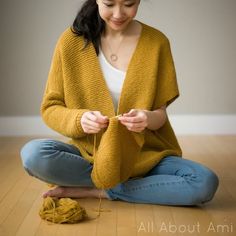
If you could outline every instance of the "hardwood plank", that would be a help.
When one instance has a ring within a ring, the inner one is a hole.
[[[236,222],[236,204],[235,200],[227,190],[224,186],[222,182],[219,187],[218,191],[215,197],[212,201],[207,204],[203,205],[204,211],[205,209],[205,214],[209,214],[212,216],[213,220],[212,222],[209,222],[209,231],[213,233],[218,233],[218,235],[232,234],[235,230]]]
[[[31,180],[31,178],[25,174],[17,181],[16,181],[15,185],[11,188],[7,194],[2,200],[0,203],[0,224],[3,222],[15,206],[17,204],[18,200],[25,192],[27,187]]]
[[[108,210],[110,211],[101,212],[100,218],[99,216],[97,219],[97,227],[96,236],[113,236],[117,235],[117,216],[116,207],[114,203],[109,200],[104,200],[106,199],[102,200],[102,208],[106,209],[104,210]]]
[[[21,224],[16,233],[16,236],[35,235],[36,232],[38,227],[39,227],[41,220],[40,216],[39,215],[39,210],[42,205],[42,199],[41,194],[38,194],[38,196],[34,202],[32,206],[29,210],[27,215],[24,217],[24,221]],[[42,190],[42,187],[41,188]]]
[[[1,202],[3,198],[7,195],[11,188],[15,186],[16,182],[24,175],[24,173],[22,169],[23,168],[18,165],[14,165],[16,166],[11,166],[11,168],[5,168],[6,172],[4,170],[3,173],[5,176],[1,178],[0,184],[1,188],[0,189],[0,202]]]
[[[25,192],[19,199],[10,213],[1,225],[1,227],[6,233],[6,235],[15,235],[18,229],[18,228],[24,220],[31,208],[35,200],[38,196],[40,192],[42,185],[42,183],[37,180],[33,178],[32,178],[30,183],[27,187]]]
[[[148,235],[157,235],[157,233],[154,228],[154,222],[153,224],[154,215],[153,208],[151,204],[135,204],[135,212],[137,228],[137,235],[140,236],[147,235],[148,232]]]
[[[157,205],[153,205],[152,207],[154,216],[152,221],[151,222],[154,226],[153,225],[154,230],[153,231],[159,236],[166,236],[170,235],[169,225],[176,225],[175,221],[174,220],[172,209],[174,207],[170,206],[165,206]],[[178,235],[178,232],[176,232],[176,233],[172,235]]]
[[[201,236],[207,235],[212,236],[219,235],[221,234],[214,233],[208,230],[210,222],[214,223],[214,220],[211,214],[208,214],[205,210],[200,207],[194,206],[196,207],[176,207],[172,209],[174,220],[175,222],[173,230],[171,233],[177,230],[177,233],[181,235],[203,235]]]
[[[117,212],[117,234],[118,236],[122,236],[137,235],[136,213],[135,205],[134,203],[130,203],[119,201],[116,202]]]
[[[43,220],[41,220],[39,225],[34,235],[37,236],[55,236],[58,230],[59,226],[58,224],[54,224]]]

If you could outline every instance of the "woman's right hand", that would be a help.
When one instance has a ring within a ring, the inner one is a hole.
[[[81,125],[83,129],[84,132],[88,134],[93,134],[97,133],[102,129],[107,127],[108,125],[109,120],[107,116],[103,116],[100,111],[88,111],[83,114],[81,118]]]

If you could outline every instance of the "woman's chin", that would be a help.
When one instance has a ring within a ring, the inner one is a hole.
[[[128,21],[120,22],[111,22],[113,21],[109,22],[109,26],[112,30],[116,31],[120,31],[125,30],[129,23]]]

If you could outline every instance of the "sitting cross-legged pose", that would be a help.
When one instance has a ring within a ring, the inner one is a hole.
[[[80,9],[72,25],[62,33],[56,45],[41,106],[41,114],[45,123],[51,128],[69,139],[68,143],[51,139],[34,139],[25,144],[21,150],[22,163],[26,171],[31,175],[45,182],[58,186],[46,192],[42,196],[81,198],[91,197],[139,203],[170,205],[195,205],[207,202],[213,198],[218,186],[218,177],[213,171],[201,164],[184,158],[180,147],[167,115],[166,109],[179,95],[174,64],[168,39],[162,32],[135,19],[136,14],[140,5],[140,0],[87,0]]]

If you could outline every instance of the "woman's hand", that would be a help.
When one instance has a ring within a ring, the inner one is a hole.
[[[147,111],[144,110],[132,109],[127,113],[124,113],[123,115],[118,118],[122,124],[126,126],[128,130],[135,132],[142,132],[148,125],[148,120]]]
[[[88,134],[94,134],[100,132],[100,130],[107,127],[108,125],[109,120],[107,116],[103,116],[100,111],[90,111],[84,113],[81,118],[81,125],[83,129],[84,132]]]
[[[162,127],[165,123],[167,118],[166,107],[165,105],[161,107],[160,108],[153,111],[144,110],[136,109],[132,109],[127,113],[124,114],[118,118],[122,124],[126,126],[128,130],[136,132],[141,132],[146,128],[147,128],[151,130],[157,130]]]

